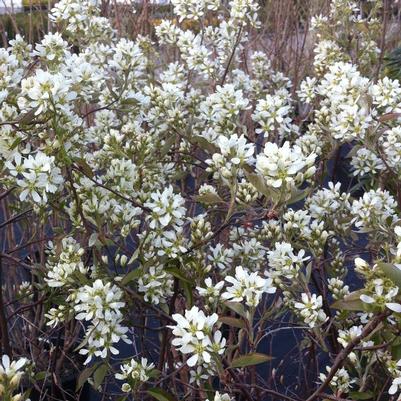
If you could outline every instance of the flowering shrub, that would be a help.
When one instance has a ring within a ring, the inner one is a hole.
[[[17,401],[36,393],[67,394],[62,377],[76,375],[76,399],[86,384],[112,400],[241,400],[396,399],[401,394],[401,225],[400,221],[401,191],[401,85],[380,72],[384,51],[381,19],[389,12],[380,1],[332,0],[328,14],[315,16],[311,22],[314,56],[308,75],[297,85],[273,67],[261,44],[264,40],[256,0],[232,0],[228,2],[171,0],[175,19],[163,18],[152,36],[122,37],[95,0],[60,0],[49,13],[54,30],[32,47],[19,35],[0,51],[0,150],[3,250],[0,254],[2,281],[18,280],[0,291],[0,337],[1,341],[0,390],[1,399]],[[338,163],[345,151],[346,180],[339,181]],[[285,333],[292,333],[296,350],[292,352]],[[297,381],[288,368],[299,362]],[[207,25],[211,15],[218,23]]]

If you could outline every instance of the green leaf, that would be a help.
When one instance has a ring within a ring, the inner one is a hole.
[[[26,124],[31,122],[35,117],[35,113],[37,109],[36,107],[28,112],[20,115],[17,119],[17,122],[20,124]]]
[[[380,269],[384,272],[386,276],[392,280],[398,287],[401,287],[401,270],[396,266],[390,263],[378,262],[377,264]]]
[[[265,354],[257,353],[248,353],[250,354],[243,355],[236,358],[231,362],[230,368],[240,368],[244,367],[251,366],[267,362],[273,359],[271,356]]]
[[[310,191],[309,188],[308,189],[300,190],[297,189],[292,191],[291,195],[287,203],[290,205],[294,203],[298,202],[304,199],[308,195]]]
[[[350,395],[352,400],[368,400],[373,398],[373,394],[370,392],[360,392],[356,391],[354,392],[350,392],[349,395]]]
[[[176,401],[176,399],[170,394],[163,390],[159,388],[155,388],[147,391],[147,393],[157,400],[160,401]]]
[[[204,385],[204,389],[205,389],[209,400],[215,399],[214,398],[214,390],[212,386],[207,382],[205,382]]]
[[[143,273],[142,269],[140,268],[135,268],[135,269],[129,272],[121,279],[121,283],[122,285],[126,285],[132,281],[133,281],[140,277]]]
[[[188,283],[189,282],[182,281],[181,284],[183,289],[185,293],[185,298],[188,304],[188,309],[192,307],[193,305],[193,292],[194,288],[193,288],[192,284]]]
[[[400,360],[401,358],[401,344],[397,344],[399,345],[392,346],[391,349],[391,353],[394,360]]]
[[[157,369],[152,369],[148,374],[149,377],[152,378],[158,378],[160,376],[161,372]]]
[[[175,135],[171,135],[170,137],[166,139],[160,152],[161,157],[164,157],[170,150],[174,144],[176,140],[176,136]]]
[[[199,146],[202,149],[210,153],[211,154],[217,153],[218,152],[218,148],[213,144],[211,143],[205,138],[204,137],[195,135],[192,138]]]
[[[312,269],[312,265],[313,265],[311,261],[310,264],[309,262],[306,268],[305,277],[307,283],[309,283],[311,275]]]
[[[240,328],[245,328],[245,323],[243,320],[236,318],[228,316],[221,316],[223,317],[219,317],[219,321],[230,326]]]
[[[11,150],[13,150],[21,143],[22,139],[23,138],[19,137],[15,139],[15,140],[10,147]]]
[[[224,203],[224,202],[220,197],[218,194],[210,193],[207,193],[203,194],[196,196],[196,201],[202,203],[207,204],[211,204]]]
[[[82,158],[77,158],[79,159],[75,159],[75,162],[83,173],[87,176],[91,178],[95,177],[94,176],[94,174],[91,168],[86,161]]]
[[[246,318],[246,312],[244,307],[241,303],[231,302],[226,302],[223,304],[233,311],[238,314],[242,317]]]
[[[270,189],[266,186],[264,179],[259,175],[254,173],[250,173],[245,171],[245,175],[248,181],[256,188],[258,192],[266,196],[266,197],[270,197],[271,193]]]
[[[353,292],[346,296],[342,299],[336,301],[330,306],[335,309],[336,309],[352,311],[363,311],[365,306],[365,305],[360,299],[360,295],[362,295],[364,291],[363,290],[359,290]]]
[[[35,380],[41,381],[45,379],[47,375],[47,371],[41,371],[35,374]]]
[[[135,98],[127,98],[122,100],[121,99],[121,104],[124,105],[138,105],[138,100]]]
[[[172,275],[182,281],[187,283],[192,284],[192,281],[188,279],[188,278],[184,276],[178,267],[167,267],[165,270]]]
[[[97,368],[100,365],[97,363],[92,366],[85,369],[81,372],[78,378],[76,388],[77,391],[82,388],[82,387],[86,382],[88,379]]]
[[[93,378],[94,378],[94,387],[97,389],[103,382],[106,375],[108,371],[108,365],[105,363],[103,363],[95,370]]]
[[[89,238],[88,242],[88,246],[91,247],[95,245],[98,240],[98,233],[95,232],[94,234],[93,232]]]

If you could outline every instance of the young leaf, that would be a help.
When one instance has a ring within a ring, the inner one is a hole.
[[[155,388],[147,391],[147,393],[157,400],[160,401],[176,401],[176,399],[170,394],[163,390],[159,388]]]
[[[183,275],[179,268],[175,267],[169,267],[165,269],[165,270],[172,275],[182,281],[187,283],[192,284],[192,282],[187,278]]]
[[[356,311],[363,311],[364,309],[364,303],[360,300],[360,296],[363,292],[363,290],[359,290],[351,293],[347,296],[346,296],[342,299],[335,301],[331,306],[332,308],[341,310]]]
[[[293,204],[302,200],[309,194],[310,190],[310,189],[299,190],[297,189],[295,190],[293,190],[290,197],[288,201],[288,205],[289,205]]]
[[[94,378],[94,385],[96,389],[102,384],[106,375],[108,371],[108,366],[105,362],[104,364],[102,364],[95,370],[93,378]]]
[[[230,368],[240,368],[244,367],[251,366],[267,362],[273,359],[271,356],[265,354],[257,353],[248,353],[250,354],[243,355],[236,358],[231,362]]]
[[[184,291],[186,300],[187,300],[187,304],[188,308],[192,307],[193,305],[193,292],[194,290],[193,285],[185,281],[182,281],[181,284]]]
[[[369,400],[373,398],[373,394],[370,392],[363,392],[353,391],[355,392],[350,392],[351,399],[354,400]]]
[[[253,173],[250,173],[245,171],[245,175],[247,179],[257,190],[260,193],[270,199],[271,193],[270,189],[266,186],[266,185],[263,178],[257,174]]]
[[[82,387],[88,379],[97,368],[100,365],[97,363],[92,366],[85,369],[81,372],[78,378],[76,388],[77,391],[82,388]]]
[[[218,194],[210,193],[207,193],[199,195],[196,197],[196,201],[202,203],[207,204],[211,204],[224,203],[224,202],[220,197]]]
[[[228,307],[230,309],[238,314],[242,317],[246,318],[246,312],[244,307],[241,303],[231,302],[225,302],[224,305]]]
[[[143,272],[141,268],[135,268],[135,269],[126,274],[121,280],[121,284],[124,285],[126,285],[132,281],[133,281],[140,277]]]
[[[245,328],[245,323],[243,320],[236,318],[228,316],[221,316],[220,318],[219,316],[219,321],[230,326],[240,328]]]
[[[394,360],[398,360],[401,359],[401,344],[397,344],[399,345],[393,345],[391,348],[391,353]]]
[[[218,148],[214,144],[210,142],[205,138],[201,136],[196,135],[191,138],[200,146],[200,148],[210,153],[211,154],[217,153],[218,152]]]
[[[378,267],[385,273],[387,277],[391,279],[397,286],[401,287],[401,271],[398,267],[394,265],[389,263],[388,263],[381,262],[377,263]]]
[[[92,233],[88,241],[88,246],[91,247],[95,245],[98,239],[98,233]]]
[[[35,380],[40,381],[45,379],[47,375],[47,371],[41,371],[35,374]]]
[[[85,175],[91,178],[95,177],[94,176],[94,174],[91,168],[86,161],[82,158],[77,158],[79,159],[75,159],[75,162]]]

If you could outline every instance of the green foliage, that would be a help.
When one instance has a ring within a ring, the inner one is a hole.
[[[240,356],[234,359],[229,367],[234,368],[241,368],[249,366],[251,366],[264,363],[269,361],[273,359],[271,356],[259,353],[248,353],[250,354]]]

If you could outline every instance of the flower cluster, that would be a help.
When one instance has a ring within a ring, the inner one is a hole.
[[[303,293],[301,297],[302,302],[295,302],[294,307],[299,310],[300,315],[306,324],[313,328],[314,327],[319,324],[321,324],[327,320],[327,317],[322,308],[323,299],[321,295],[318,296],[315,294],[310,295],[310,294]]]
[[[34,45],[18,34],[0,49],[0,125],[1,235],[2,239],[0,304],[5,308],[0,328],[2,348],[22,357],[12,362],[4,355],[0,367],[0,398],[16,401],[23,372],[29,368],[23,355],[29,355],[37,369],[35,389],[57,388],[65,371],[82,371],[80,377],[115,398],[207,399],[217,401],[262,397],[264,389],[285,387],[286,364],[278,362],[275,332],[294,330],[301,349],[289,357],[305,366],[315,366],[317,361],[327,361],[329,376],[312,368],[290,388],[294,399],[304,399],[303,389],[314,392],[320,378],[327,388],[319,396],[340,399],[365,398],[380,399],[385,387],[392,396],[401,390],[401,369],[396,357],[401,319],[401,227],[400,222],[401,132],[401,85],[389,68],[383,68],[395,34],[397,9],[394,2],[333,0],[321,15],[311,16],[312,6],[290,8],[297,16],[281,22],[284,2],[267,2],[262,11],[255,0],[171,0],[171,6],[88,0],[59,0],[49,12],[51,32],[42,34]],[[252,367],[259,363],[270,363],[268,381]],[[134,359],[126,359],[124,342],[132,345]],[[340,364],[333,362],[340,351],[346,353]],[[259,16],[275,15],[262,25]],[[84,356],[85,371],[77,351]],[[283,32],[272,32],[276,24]],[[264,355],[268,346],[273,355]]]
[[[20,358],[16,360],[11,361],[8,355],[4,354],[1,359],[0,364],[0,394],[1,398],[5,400],[16,401],[24,399],[22,393],[15,393],[19,387],[22,378],[25,372],[24,371],[27,367],[29,361],[25,358]]]
[[[122,326],[123,315],[121,309],[126,305],[122,300],[123,293],[117,286],[110,283],[105,284],[98,278],[92,286],[86,285],[83,287],[79,288],[75,296],[75,305],[74,309],[76,314],[75,318],[78,320],[90,321],[91,324],[86,331],[85,348],[81,348],[80,354],[87,355],[85,364],[89,363],[93,356],[99,356],[105,358],[109,351],[113,354],[117,354],[120,352],[112,345],[122,340],[127,343],[131,343],[126,334],[129,328]]]
[[[174,337],[172,344],[184,354],[191,354],[190,358],[187,361],[188,366],[192,367],[205,364],[209,369],[213,368],[213,355],[221,355],[224,351],[226,341],[220,330],[212,331],[218,319],[218,314],[213,314],[207,317],[198,307],[194,306],[190,310],[186,310],[184,315],[176,314],[171,315],[177,324],[174,326],[169,326],[172,330]]]
[[[123,392],[128,393],[139,387],[138,386],[142,383],[146,382],[150,378],[155,367],[153,363],[148,363],[147,358],[141,358],[141,361],[139,362],[134,359],[132,359],[128,362],[120,366],[120,372],[115,374],[116,379],[124,382],[121,388]]]
[[[265,279],[259,276],[257,272],[250,273],[242,268],[242,266],[237,266],[235,270],[235,276],[226,276],[225,280],[232,285],[226,288],[227,291],[222,294],[222,298],[231,302],[241,302],[245,301],[245,304],[250,307],[256,307],[260,301],[263,293],[273,294],[277,289],[272,284],[272,278]]]
[[[280,189],[283,191],[287,191],[299,186],[307,179],[311,177],[315,172],[314,162],[316,157],[316,154],[304,155],[301,149],[298,145],[291,146],[287,140],[281,148],[277,144],[269,142],[265,145],[263,154],[258,154],[256,162],[256,170],[264,179],[267,185],[271,187]]]
[[[61,185],[64,181],[61,171],[55,164],[55,160],[54,156],[48,156],[39,150],[35,155],[30,155],[25,159],[17,152],[12,160],[7,161],[5,165],[8,169],[11,176],[15,177],[16,184],[21,188],[20,200],[23,201],[30,197],[37,204],[46,204],[48,199],[48,194],[52,194],[59,190]]]

